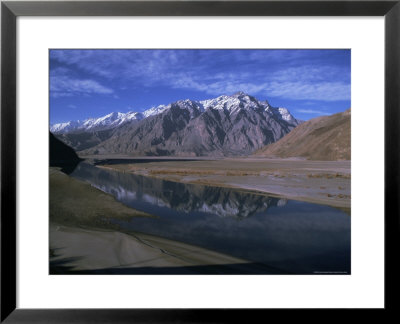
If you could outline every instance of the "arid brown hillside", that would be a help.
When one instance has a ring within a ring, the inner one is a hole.
[[[351,160],[351,110],[349,109],[344,112],[335,114],[330,116],[326,116],[315,118],[305,122],[298,126],[280,140],[264,147],[255,152],[255,156],[278,157],[303,157],[312,160]]]

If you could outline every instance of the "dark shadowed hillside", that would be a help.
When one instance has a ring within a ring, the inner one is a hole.
[[[344,112],[335,114],[330,116],[325,116],[312,119],[301,124],[294,129],[288,134],[276,142],[258,150],[255,154],[256,156],[277,157],[303,157],[312,160],[351,160],[351,110],[349,109]]]
[[[50,132],[49,145],[49,160],[50,166],[62,167],[64,172],[72,171],[75,167],[81,160],[77,155],[73,149],[58,139]]]

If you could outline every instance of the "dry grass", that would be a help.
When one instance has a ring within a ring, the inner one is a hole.
[[[160,169],[138,168],[132,168],[132,167],[128,169],[131,172],[139,172],[146,171],[149,176],[166,175],[190,176],[208,176],[212,175],[225,176],[255,176],[266,175],[261,171],[236,170],[230,170],[226,171],[220,170],[204,170],[182,169],[171,169],[173,168],[165,169]]]
[[[50,176],[50,221],[57,224],[89,227],[94,228],[118,228],[118,226],[111,223],[111,219],[129,220],[133,217],[151,217],[152,215],[130,208],[115,200],[114,197],[99,190],[86,183],[76,180],[57,170],[51,169]]]
[[[345,174],[337,173],[333,174],[327,173],[321,173],[317,174],[308,174],[307,177],[310,178],[319,178],[334,179],[341,178],[346,179],[350,179],[351,177],[351,175],[349,174]]]
[[[324,195],[330,198],[334,198],[337,197],[335,198],[346,199],[350,199],[351,197],[351,195],[339,194],[321,193]]]
[[[260,149],[254,154],[257,156],[284,157],[301,157],[313,160],[321,160],[330,161],[347,160],[351,160],[351,115],[350,110],[345,112],[332,115],[315,118],[302,123],[285,136],[278,141]]]

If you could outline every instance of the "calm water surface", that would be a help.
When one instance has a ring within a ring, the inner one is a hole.
[[[101,169],[86,163],[80,163],[71,176],[88,182],[98,189],[111,194],[118,200],[131,207],[158,216],[154,218],[134,218],[128,222],[114,221],[126,229],[137,231],[191,244],[227,254],[271,267],[277,273],[309,274],[314,273],[350,273],[350,216],[341,210],[323,205],[313,204],[246,193],[231,189],[179,183],[119,172]]]

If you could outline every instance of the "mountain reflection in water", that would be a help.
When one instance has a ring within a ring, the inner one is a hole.
[[[157,216],[156,218],[135,218],[128,222],[114,221],[124,228],[159,236],[199,246],[280,269],[284,272],[299,274],[321,272],[350,273],[350,217],[342,211],[331,207],[252,194],[233,189],[180,183],[98,168],[82,162],[70,176],[89,182],[95,187],[112,195],[124,204]]]

